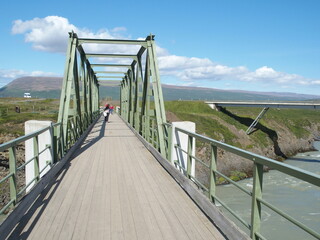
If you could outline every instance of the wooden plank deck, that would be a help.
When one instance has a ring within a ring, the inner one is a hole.
[[[24,217],[10,235],[9,239],[131,239],[225,239],[222,235],[164,169],[160,165],[126,125],[117,115],[111,115],[109,123],[105,124],[102,117],[96,124],[75,156],[60,173],[55,182],[45,189],[36,201],[29,214]]]

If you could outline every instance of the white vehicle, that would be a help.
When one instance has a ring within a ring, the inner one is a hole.
[[[31,94],[29,93],[24,93],[24,98],[31,98]]]

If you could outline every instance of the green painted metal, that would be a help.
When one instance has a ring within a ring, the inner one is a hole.
[[[0,145],[0,152],[9,151],[9,173],[0,180],[0,184],[4,184],[5,181],[9,179],[10,196],[10,200],[5,206],[0,209],[0,214],[4,213],[8,208],[16,205],[19,199],[25,192],[26,188],[34,182],[39,181],[39,175],[44,169],[39,170],[39,163],[37,160],[42,153],[46,150],[51,148],[54,144],[52,143],[39,153],[38,146],[38,142],[37,140],[38,136],[46,131],[50,131],[51,134],[56,131],[60,124],[55,124],[35,132],[18,138]],[[26,159],[24,164],[21,164],[18,168],[17,165],[16,147],[28,140],[34,141],[35,144],[33,153],[34,153],[31,159]],[[18,172],[23,171],[26,165],[32,162],[34,160],[34,164],[36,177],[19,190],[17,184]],[[57,146],[60,144],[58,139],[56,144]]]
[[[187,175],[190,179],[191,177],[191,168],[193,160],[192,154],[193,146],[193,138],[192,136],[188,136],[188,140],[187,157]]]
[[[61,95],[58,122],[62,122],[62,131],[58,131],[64,141],[63,145],[68,147],[63,151],[67,151],[72,145],[81,135],[88,126],[94,119],[94,113],[99,110],[99,85],[91,64],[90,64],[76,34],[72,32],[73,33],[69,33],[69,42],[66,57],[66,63]],[[78,65],[78,58],[80,62]]]
[[[260,232],[261,220],[261,203],[258,199],[258,198],[262,198],[263,170],[263,165],[258,163],[254,163],[253,172],[253,184],[252,197],[251,218],[251,222],[250,237],[256,240],[260,239],[256,236],[257,231],[258,233]]]
[[[9,148],[9,169],[11,177],[10,178],[10,200],[14,201],[13,202],[13,205],[15,205],[17,201],[17,179],[16,181],[17,173],[17,164],[16,155],[15,146]]]
[[[262,205],[267,207],[314,237],[318,239],[320,238],[320,233],[313,229],[298,221],[291,216],[271,204],[264,199],[263,198],[263,167],[267,166],[284,174],[292,176],[301,180],[312,184],[315,186],[320,187],[320,175],[313,173],[261,156],[235,147],[207,137],[176,127],[174,134],[181,132],[188,135],[188,142],[190,143],[192,138],[198,141],[210,144],[212,148],[211,153],[211,159],[210,166],[208,166],[210,173],[209,187],[207,187],[202,184],[194,177],[192,179],[203,191],[208,193],[207,195],[214,203],[217,201],[246,227],[250,230],[250,237],[253,239],[264,239],[260,231],[263,222],[261,218],[261,209]],[[253,161],[254,165],[253,170],[253,187],[252,191],[244,188],[217,170],[215,162],[217,157],[217,150],[218,148],[249,160]],[[223,200],[216,196],[214,185],[216,184],[215,179],[218,176],[222,176],[230,183],[234,185],[239,189],[251,197],[251,221],[249,224],[243,219],[224,202]],[[188,165],[191,164],[190,157],[198,161],[195,162],[199,162],[197,158],[191,154],[189,150],[185,148],[184,152],[188,154]],[[186,175],[189,176],[188,169],[187,171]],[[179,164],[177,160],[175,164]],[[180,148],[180,146],[174,146]],[[205,166],[207,165],[203,164],[201,165]],[[187,169],[191,168],[187,166]],[[179,167],[182,168],[181,164]],[[213,175],[214,172],[216,176]]]
[[[33,137],[33,143],[34,149],[33,147],[34,163],[34,171],[36,179],[36,182],[38,182],[40,178],[39,160],[39,149],[38,140],[38,136],[34,136],[36,137]]]
[[[217,162],[217,147],[213,145],[211,145],[211,153],[210,166],[209,183],[209,188],[208,195],[210,200],[215,204],[216,188],[216,180]]]

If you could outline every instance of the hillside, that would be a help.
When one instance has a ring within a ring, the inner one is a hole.
[[[303,94],[289,93],[265,92],[255,92],[235,90],[222,90],[218,89],[194,87],[177,86],[162,84],[164,98],[166,101],[175,100],[237,100],[260,101],[298,101],[319,98],[319,96]],[[24,77],[16,79],[7,85],[0,89],[0,97],[22,97],[25,92],[30,92],[33,98],[59,98],[60,96],[62,82],[62,78],[56,77]],[[105,86],[107,83],[102,82],[100,86],[100,98],[111,98],[115,100],[119,100],[119,82],[112,82]]]
[[[252,134],[248,135],[245,132],[261,110],[260,108],[229,107],[219,112],[213,110],[201,101],[171,101],[165,103],[168,121],[192,121],[196,123],[196,132],[209,137],[226,143],[270,158],[282,161],[286,158],[294,155],[299,152],[304,152],[313,149],[313,141],[320,136],[320,110],[286,109],[270,109],[261,120]],[[235,172],[239,173],[243,176],[251,176],[252,162],[222,151],[218,151],[218,169],[227,175],[231,175]],[[206,144],[197,141],[197,151],[196,155],[201,159],[209,160],[210,147]],[[207,174],[205,170],[200,168],[197,173],[205,185],[207,180]]]
[[[30,92],[33,98],[59,98],[61,90],[62,82],[62,77],[23,77],[14,80],[7,85],[0,89],[0,97],[23,97],[25,92]]]

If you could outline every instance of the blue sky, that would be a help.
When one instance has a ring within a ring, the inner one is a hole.
[[[144,38],[150,33],[155,34],[158,47],[159,65],[162,83],[179,85],[231,89],[262,91],[291,92],[320,95],[320,0],[263,1],[241,0],[169,1],[165,0],[157,1],[75,1],[61,0],[43,2],[38,0],[26,1],[17,0],[2,2],[0,12],[0,31],[1,37],[0,52],[0,87],[18,77],[25,76],[62,76],[64,69],[67,32],[74,30],[81,36],[90,36],[98,38]]]

